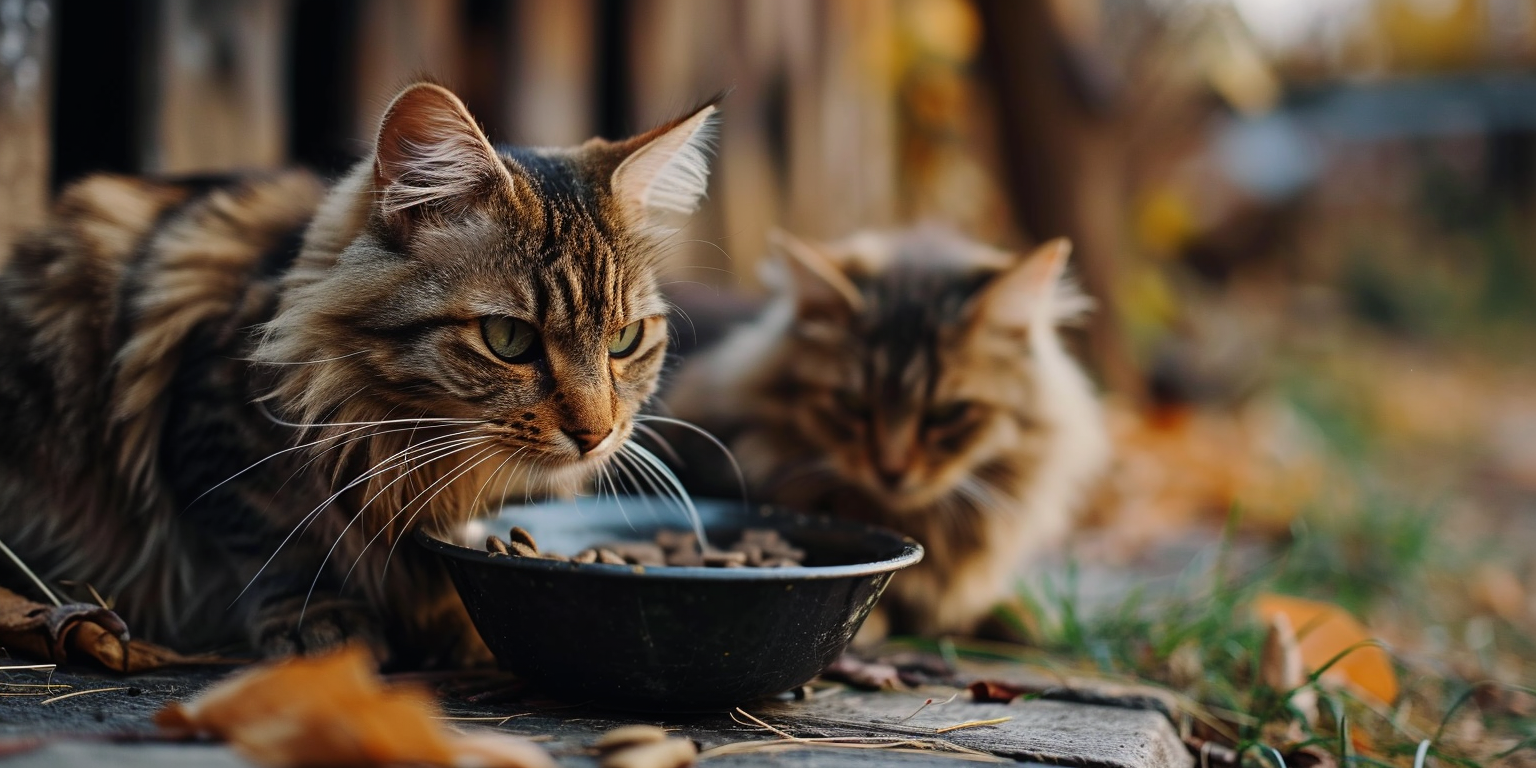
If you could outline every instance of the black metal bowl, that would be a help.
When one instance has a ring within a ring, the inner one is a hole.
[[[765,508],[749,512],[738,502],[694,500],[711,541],[734,542],[743,528],[772,528],[807,553],[806,566],[785,568],[652,567],[570,563],[543,559],[489,556],[482,547],[489,532],[505,537],[513,524],[530,531],[542,551],[572,554],[601,542],[650,540],[660,528],[687,528],[687,524],[672,504],[637,498],[586,500],[507,508],[495,518],[477,520],[445,536],[418,532],[418,542],[441,555],[479,632],[502,666],[559,698],[625,709],[699,711],[727,708],[786,691],[811,679],[841,654],[896,571],[920,561],[923,550],[915,541],[882,528]]]

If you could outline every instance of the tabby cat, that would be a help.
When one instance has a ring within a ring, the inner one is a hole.
[[[756,496],[894,527],[926,545],[925,561],[895,577],[869,627],[935,634],[970,631],[1009,590],[1013,573],[1027,555],[1060,543],[1089,483],[1107,462],[1108,442],[1098,403],[1088,380],[1064,350],[1056,326],[1086,309],[1086,300],[1061,278],[1069,245],[1057,239],[1022,260],[932,226],[905,231],[862,234],[832,245],[810,245],[778,232],[774,237],[786,273],[777,298],[760,317],[685,365],[667,399],[675,415],[715,432],[733,449]]]
[[[302,652],[360,638],[405,663],[452,662],[484,652],[442,570],[401,539],[418,525],[448,525],[515,493],[573,486],[598,469],[631,434],[636,413],[655,388],[667,345],[666,307],[656,285],[661,241],[705,193],[714,104],[643,135],[617,142],[594,139],[572,149],[494,149],[460,100],[441,86],[423,83],[404,89],[388,107],[371,154],[331,187],[306,172],[174,183],[113,176],[90,177],[64,190],[46,227],[19,242],[0,282],[0,418],[12,435],[0,447],[0,538],[47,579],[89,585],[112,599],[136,634],[188,651],[247,644],[266,654]]]

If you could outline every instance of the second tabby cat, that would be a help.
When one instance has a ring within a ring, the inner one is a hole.
[[[1061,542],[1089,484],[1107,462],[1108,442],[1098,403],[1088,380],[1062,347],[1056,327],[1086,309],[1086,301],[1061,278],[1069,247],[1059,239],[1021,259],[934,228],[855,236],[829,245],[810,245],[778,232],[774,237],[787,273],[777,299],[761,317],[687,363],[666,400],[676,415],[712,431],[733,449],[757,497],[888,525],[918,539],[928,551],[922,564],[896,576],[881,604],[892,629],[933,634],[970,631],[1011,588],[1011,576],[1026,556]]]

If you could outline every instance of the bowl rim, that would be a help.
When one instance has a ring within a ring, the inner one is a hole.
[[[787,518],[810,523],[822,529],[841,529],[849,532],[886,537],[901,547],[899,553],[878,561],[842,565],[765,568],[727,568],[692,566],[660,566],[585,564],[539,558],[492,556],[486,551],[446,541],[423,526],[416,529],[414,536],[418,544],[441,555],[476,564],[536,573],[580,574],[608,578],[715,582],[722,581],[757,582],[782,582],[871,576],[900,570],[919,563],[925,555],[923,546],[912,538],[885,527],[762,504],[756,510],[758,516],[768,518]],[[494,519],[506,510],[538,508],[539,504],[506,506],[487,519]]]

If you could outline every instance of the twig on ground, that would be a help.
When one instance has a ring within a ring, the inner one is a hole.
[[[970,721],[940,728],[935,729],[935,734],[941,734],[964,729],[996,725],[1013,720],[1012,715],[1003,717],[985,720]]]

